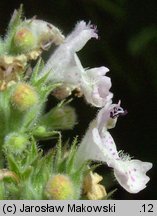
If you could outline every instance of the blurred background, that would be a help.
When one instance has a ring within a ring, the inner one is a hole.
[[[39,19],[42,19],[52,23],[61,29],[65,35],[71,31],[77,21],[81,20],[90,21],[98,27],[99,36],[99,40],[91,40],[79,54],[81,60],[84,67],[95,67],[104,65],[110,69],[109,75],[112,80],[112,91],[114,94],[114,103],[121,99],[123,108],[127,109],[128,115],[119,119],[117,126],[111,132],[117,145],[119,150],[121,149],[138,159],[154,163],[153,169],[148,173],[151,179],[146,189],[137,194],[129,194],[119,186],[115,185],[118,189],[114,196],[117,199],[157,199],[157,0],[149,0],[89,0],[36,0],[18,1],[0,0],[0,34],[3,35],[9,20],[14,9],[19,7],[20,3],[23,3],[26,17],[30,18],[37,14]],[[73,132],[69,131],[64,135],[71,138],[77,134],[82,137],[86,130],[90,121],[95,117],[98,110],[87,105],[83,99],[74,99],[73,106],[77,108],[79,124],[77,124]],[[103,168],[99,171],[103,174]],[[48,54],[43,57],[46,59]]]

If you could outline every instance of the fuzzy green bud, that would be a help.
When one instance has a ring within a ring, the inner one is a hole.
[[[10,133],[10,134],[6,136],[4,142],[4,146],[8,151],[12,153],[19,154],[23,152],[26,147],[29,143],[29,142],[26,136],[24,135],[23,135],[16,133]]]
[[[45,134],[46,132],[46,128],[44,126],[40,126],[36,128],[34,132],[34,135],[37,136],[41,136]]]
[[[66,105],[61,107],[58,106],[54,108],[50,111],[42,118],[41,123],[42,125],[46,125],[49,128],[55,130],[61,129],[63,130],[72,129],[76,123],[76,118],[77,120],[76,114],[74,108],[71,107]]]
[[[16,108],[20,111],[26,111],[30,108],[37,104],[38,102],[38,96],[36,92],[33,88],[33,87],[27,84],[23,83],[19,83],[15,88],[13,92],[11,100],[13,105],[15,105]]]
[[[71,180],[68,176],[62,174],[58,174],[58,175],[53,176],[48,182],[46,186],[46,190],[45,191],[46,195],[49,199],[56,200],[70,200],[74,199],[74,188],[73,184]]]
[[[36,42],[36,39],[34,35],[31,30],[25,27],[21,27],[16,33],[14,36],[14,40],[13,38],[14,44],[15,46],[18,51],[23,52],[30,51],[34,46]]]

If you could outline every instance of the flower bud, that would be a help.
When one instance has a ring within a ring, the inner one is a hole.
[[[19,50],[17,51],[24,52],[31,50],[34,46],[36,42],[36,39],[34,35],[31,30],[25,27],[21,27],[16,33],[13,40],[14,42],[15,47]]]
[[[59,123],[58,127],[59,129],[59,124],[61,129],[72,129],[74,126],[76,122],[76,114],[74,108],[73,108],[69,106],[64,106],[56,109],[55,108],[53,113],[52,111],[52,118],[54,118],[58,119],[58,125]],[[55,125],[55,120],[54,123]],[[53,121],[52,122],[53,124]]]
[[[12,95],[12,104],[16,106],[16,108],[20,111],[25,111],[27,110],[38,103],[38,96],[34,89],[33,88],[33,87],[27,84],[23,83],[19,83],[16,87]]]
[[[28,19],[23,22],[23,26],[24,25],[28,26],[29,30],[30,28],[34,34],[37,38],[37,43],[41,48],[45,49],[49,48],[49,47],[52,43],[56,43],[54,44],[58,45],[64,42],[64,36],[58,28],[51,24],[45,21],[36,19]]]
[[[6,136],[4,141],[4,145],[7,150],[12,153],[18,154],[22,153],[28,144],[29,142],[26,136],[24,135],[23,135],[16,133],[10,133],[10,134]]]
[[[52,130],[56,130],[60,129],[65,130],[72,129],[76,123],[76,118],[77,120],[76,114],[74,108],[71,107],[66,105],[67,106],[62,106],[60,107],[58,106],[54,108],[50,111],[44,116],[43,115],[43,120],[41,122],[42,124],[47,126],[48,127],[54,129]]]
[[[52,92],[52,95],[56,97],[57,99],[62,100],[66,98],[71,95],[72,90],[73,89],[65,85],[62,86],[58,87]]]
[[[46,186],[46,195],[49,199],[58,200],[70,200],[74,199],[74,188],[73,184],[71,180],[68,176],[62,174],[58,174],[54,176],[48,181],[48,182]]]
[[[40,126],[38,127],[34,130],[34,131],[33,135],[36,136],[44,136],[46,132],[46,128],[44,126]]]

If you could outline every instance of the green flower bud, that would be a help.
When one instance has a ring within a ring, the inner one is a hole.
[[[51,115],[52,119],[52,124],[54,124],[56,130],[57,129],[72,129],[74,126],[76,122],[76,116],[75,111],[72,107],[68,106],[64,106],[62,107],[54,108],[52,111]]]
[[[45,115],[41,121],[41,124],[45,125],[49,128],[52,128],[54,130],[62,129],[63,130],[72,129],[76,123],[76,118],[77,120],[76,114],[74,108],[73,108],[69,106],[64,106],[60,107],[58,106],[54,108]]]
[[[25,27],[21,27],[16,33],[14,36],[14,37],[13,41],[15,46],[18,51],[22,52],[26,52],[32,50],[32,49],[34,46],[36,42],[36,38],[34,34],[33,34],[31,30]]]
[[[74,199],[74,188],[73,184],[71,180],[68,176],[61,174],[59,174],[52,177],[51,178],[48,182],[46,186],[46,190],[45,191],[46,195],[49,199],[56,200],[70,200]]]
[[[29,142],[26,136],[24,135],[23,135],[16,133],[10,133],[10,134],[6,136],[4,142],[4,146],[8,151],[12,153],[19,154],[23,152],[26,147],[29,143]]]
[[[33,135],[38,136],[46,135],[44,134],[47,132],[45,127],[44,126],[40,126],[38,127],[34,130],[34,131]]]
[[[20,111],[25,111],[27,110],[38,103],[38,96],[34,89],[33,88],[33,87],[27,84],[23,83],[19,83],[16,87],[14,91],[13,92],[11,100],[13,105],[15,105],[16,108]]]

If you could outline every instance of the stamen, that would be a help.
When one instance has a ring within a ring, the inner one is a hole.
[[[110,117],[114,119],[114,118],[118,118],[117,117],[126,115],[128,113],[127,110],[123,110],[123,108],[115,106],[110,113]]]

